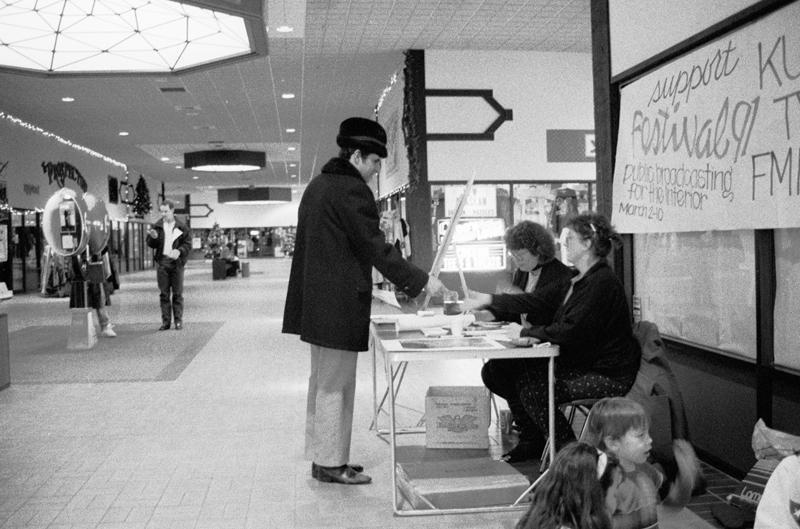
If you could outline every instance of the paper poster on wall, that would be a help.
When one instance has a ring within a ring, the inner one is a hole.
[[[391,83],[382,96],[377,114],[377,120],[385,129],[387,136],[387,156],[383,161],[379,176],[377,193],[381,198],[392,194],[409,183],[409,163],[402,120],[404,111],[404,75],[402,71],[398,71],[392,78]]]
[[[493,185],[473,185],[465,202],[463,214],[464,217],[493,217],[497,216],[497,188]],[[444,190],[445,198],[445,217],[451,217],[458,203],[458,200],[464,191],[464,186],[445,186]]]
[[[622,88],[618,143],[613,190],[613,221],[619,231],[627,233],[668,232],[800,227],[800,38],[796,30],[796,21],[800,19],[800,3],[794,3],[732,34],[727,35]]]

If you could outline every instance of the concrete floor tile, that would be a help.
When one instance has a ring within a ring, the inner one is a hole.
[[[54,524],[66,524],[79,525],[83,524],[87,525],[96,524],[100,522],[105,514],[106,510],[102,509],[88,509],[78,508],[76,509],[65,509],[61,510],[53,521]]]
[[[106,523],[102,522],[96,526],[96,529],[146,529],[146,523],[142,522],[112,522]]]
[[[200,514],[202,506],[198,505],[180,506],[157,506],[154,510],[150,521],[162,521],[166,520],[173,521],[182,521],[197,520]]]

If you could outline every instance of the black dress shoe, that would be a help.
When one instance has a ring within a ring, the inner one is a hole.
[[[537,442],[538,441],[522,440],[511,450],[502,456],[502,460],[509,463],[516,463],[534,460],[538,460],[541,456],[544,449],[545,441]]]
[[[180,322],[175,322],[175,330],[182,330],[183,328],[182,322],[178,321]]]
[[[317,465],[312,462],[312,477],[318,481],[351,485],[358,485],[371,483],[371,477],[365,474],[355,471],[350,465],[344,465],[337,467],[328,467]]]
[[[158,330],[161,331],[170,329],[170,324],[168,323],[163,323]]]
[[[358,473],[363,472],[364,468],[362,465],[356,464],[352,464],[348,463],[347,466],[351,468],[354,471]],[[320,465],[312,462],[312,477],[317,478],[319,474]]]

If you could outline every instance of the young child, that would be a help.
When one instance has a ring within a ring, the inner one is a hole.
[[[657,506],[660,500],[669,505],[683,506],[688,502],[699,474],[699,466],[691,445],[683,440],[674,440],[673,447],[676,467],[668,472],[648,462],[652,443],[649,433],[649,421],[645,411],[639,403],[624,397],[604,398],[594,405],[589,415],[584,440],[588,443],[617,457],[622,470],[623,479],[616,491],[616,507],[612,517],[613,529],[653,529],[658,527]]]
[[[551,466],[534,489],[530,508],[517,524],[515,529],[611,529],[610,513],[615,509],[616,488],[622,480],[622,474],[614,458],[585,443],[574,442],[567,445],[558,452]]]
[[[795,454],[785,457],[773,472],[769,478],[758,506],[755,518],[754,529],[761,529],[790,528],[788,529],[800,528],[800,452]]]

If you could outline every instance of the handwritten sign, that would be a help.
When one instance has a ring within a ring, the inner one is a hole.
[[[800,3],[794,3],[759,21],[703,47],[622,88],[619,134],[614,180],[612,219],[618,230],[625,233],[664,232],[800,227],[800,41],[796,21],[800,19]]]
[[[467,197],[463,212],[463,217],[493,217],[497,216],[497,185],[473,185]],[[444,187],[445,203],[445,215],[451,218],[458,204],[460,198],[464,191],[464,186],[458,185],[449,185]]]

